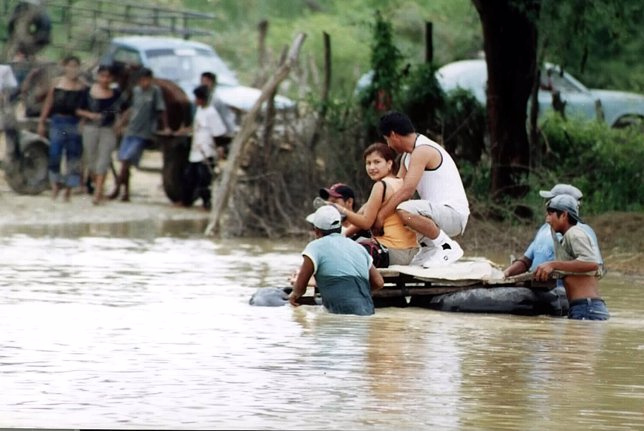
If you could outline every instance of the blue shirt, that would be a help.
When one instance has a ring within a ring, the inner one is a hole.
[[[555,255],[554,244],[549,223],[544,223],[537,232],[534,239],[524,254],[524,256],[530,259],[532,263],[529,270],[534,271],[536,267],[543,263],[555,260]],[[600,265],[603,265],[603,258],[599,250],[597,237],[591,226],[581,223],[576,224],[587,233],[593,246],[599,255]],[[558,232],[555,237],[560,241],[562,237]],[[561,282],[558,279],[558,284]]]
[[[374,313],[374,309],[369,282],[369,271],[373,260],[364,247],[338,233],[334,233],[312,241],[307,245],[302,254],[310,258],[314,266],[314,277],[324,305],[331,313],[368,315]]]

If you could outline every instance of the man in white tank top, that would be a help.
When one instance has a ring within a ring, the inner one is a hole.
[[[403,186],[383,204],[377,217],[374,227],[380,228],[385,218],[396,210],[406,226],[417,232],[421,248],[411,264],[427,267],[437,266],[455,262],[463,256],[463,251],[459,244],[450,238],[463,233],[470,213],[468,201],[459,172],[452,158],[440,145],[421,134],[417,134],[410,120],[405,114],[398,112],[389,112],[382,116],[379,123],[380,132],[390,147],[403,156],[398,176],[404,179]],[[416,190],[421,197],[417,200],[409,200]]]

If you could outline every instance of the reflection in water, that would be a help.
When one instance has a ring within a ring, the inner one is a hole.
[[[640,280],[604,279],[601,287],[613,315],[609,322],[576,322],[558,318],[446,313],[420,309],[380,309],[371,317],[331,315],[319,307],[250,307],[247,300],[259,286],[283,286],[291,271],[299,265],[302,243],[205,239],[179,232],[161,238],[144,231],[129,238],[133,228],[126,228],[127,234],[47,236],[16,234],[0,237],[2,260],[0,271],[0,427],[204,427],[316,429],[324,428],[439,429],[517,429],[616,430],[644,428],[644,324],[640,318],[644,310]]]

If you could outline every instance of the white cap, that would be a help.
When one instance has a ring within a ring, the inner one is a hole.
[[[337,229],[341,227],[341,215],[335,207],[331,205],[326,205],[319,208],[313,213],[306,217],[307,222],[312,223],[318,230],[327,231]]]
[[[544,198],[549,199],[559,195],[567,195],[572,196],[575,200],[579,200],[583,197],[583,193],[577,188],[571,185],[567,184],[556,184],[550,191],[542,190],[539,193],[539,195]]]

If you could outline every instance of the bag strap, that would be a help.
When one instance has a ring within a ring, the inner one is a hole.
[[[380,180],[380,181],[383,185],[383,189],[382,202],[384,202],[386,193],[387,185],[385,181],[384,180]]]

